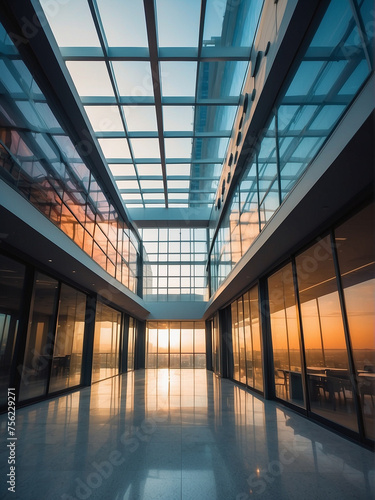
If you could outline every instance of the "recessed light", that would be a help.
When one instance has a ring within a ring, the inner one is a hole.
[[[52,263],[52,259],[48,259],[48,262]]]
[[[76,273],[75,269],[74,271],[73,269],[72,273]]]

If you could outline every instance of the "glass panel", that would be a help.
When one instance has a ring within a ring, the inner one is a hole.
[[[200,21],[200,12],[201,0],[179,0],[179,2],[172,0],[156,0],[156,4],[158,39],[159,47],[198,47],[198,41]]]
[[[107,70],[105,63],[102,61],[66,61],[66,64],[70,73],[79,95],[82,96],[109,96],[114,97],[113,89]]]
[[[146,180],[142,180],[140,181],[141,189],[158,189],[162,190],[163,188],[163,183],[160,179],[160,181]]]
[[[259,299],[258,286],[254,286],[249,292],[250,300],[251,326],[252,337],[253,345],[254,379],[254,388],[263,391],[263,373],[262,354],[261,331],[260,323],[259,304]]]
[[[117,106],[85,106],[85,109],[94,131],[124,131],[124,129],[120,115],[119,110]]]
[[[164,143],[165,141],[165,150],[166,158],[170,159],[175,158],[191,158],[192,152],[192,139],[188,138],[165,138]]]
[[[131,139],[130,141],[135,159],[143,158],[158,159],[160,162],[160,158],[159,139]]]
[[[140,98],[144,96],[153,96],[153,89],[150,63],[147,61],[113,61],[112,63],[118,89],[120,96],[130,96]]]
[[[115,177],[120,176],[132,177],[136,177],[136,173],[133,164],[109,164],[109,167],[113,176]]]
[[[152,164],[143,164],[137,163],[137,169],[139,176],[162,176],[161,164],[156,164],[158,163]]]
[[[238,323],[239,343],[238,348],[239,346],[239,381],[246,384],[246,360],[245,347],[244,328],[243,305],[243,299],[242,297],[237,300],[238,306]]]
[[[163,125],[165,131],[192,131],[194,122],[194,107],[190,106],[163,106]]]
[[[256,163],[252,163],[248,169],[240,185],[240,229],[242,253],[244,254],[251,245],[254,240],[259,233],[258,199],[258,193],[256,167]]]
[[[124,111],[126,120],[127,128],[129,132],[146,131],[157,131],[157,126],[155,108],[154,106],[123,106]]]
[[[109,47],[148,47],[148,43],[145,18],[143,0],[133,0],[130,2],[124,2],[121,0],[97,0],[101,19],[103,24],[106,39]]]
[[[119,347],[121,328],[121,313],[110,307],[99,302],[97,302],[94,339],[92,376],[92,382],[96,382],[103,379],[119,374]]]
[[[232,335],[233,357],[233,379],[239,381],[239,356],[238,333],[238,315],[237,300],[231,304],[231,311],[232,331]]]
[[[157,328],[155,327],[150,327],[152,326],[148,327],[148,341],[147,345],[148,353],[153,353],[153,354],[157,353]]]
[[[206,351],[206,339],[204,325],[200,328],[197,328],[197,324],[196,323],[195,331],[194,352],[197,353],[205,353]]]
[[[168,177],[173,176],[190,176],[190,172],[191,166],[190,164],[168,164],[166,165],[167,171],[167,175]]]
[[[219,317],[218,313],[216,313],[211,323],[212,327],[212,345],[213,353],[212,351],[213,361],[213,369],[216,374],[221,374],[221,348],[220,344],[219,325]]]
[[[52,3],[48,0],[41,0],[40,3],[53,32],[58,45],[62,47],[100,47],[100,43],[97,34],[90,10],[86,0],[76,0],[73,2],[60,2],[57,4]]]
[[[173,353],[180,353],[180,338],[181,334],[180,327],[180,323],[171,323],[170,326],[170,352]]]
[[[201,367],[205,367],[205,331],[203,322],[147,322],[147,337],[148,341],[147,350],[147,366],[159,368],[194,368],[194,360]],[[158,340],[158,353],[157,358],[154,358],[156,351],[156,337]]]
[[[7,389],[10,387],[9,382],[10,372],[14,354],[14,350],[21,312],[21,303],[23,290],[25,266],[0,254],[0,407],[7,405]]]
[[[199,73],[197,95],[197,100],[212,99],[218,99],[231,96],[239,98],[248,64],[248,61],[207,61],[199,63]]]
[[[22,401],[47,394],[46,393],[55,333],[55,323],[57,303],[58,285],[57,281],[41,273],[37,272],[34,284],[32,306],[30,313],[30,321],[27,336],[24,361],[21,379],[19,400]]]
[[[130,159],[130,153],[129,148],[127,142],[125,138],[100,138],[98,140],[101,148],[106,159],[113,159],[117,158],[122,159]]]
[[[237,106],[204,106],[200,105],[195,107],[195,131],[200,133],[220,131],[231,131],[233,126],[235,115],[237,110]]]
[[[193,345],[193,323],[188,323],[184,322],[186,323],[181,323],[181,353],[192,353],[194,352]]]
[[[169,334],[168,325],[167,323],[163,325],[163,324],[159,323],[158,332],[158,353],[168,353],[169,349]]]
[[[196,79],[197,63],[188,61],[181,62],[179,61],[160,61],[162,97],[171,96],[195,96]]]
[[[276,148],[275,125],[275,120],[272,121],[266,133],[266,137],[263,138],[258,156],[258,177],[260,209],[260,217],[261,227],[263,227],[269,220],[279,205],[279,199],[277,177],[277,163]]]
[[[244,315],[244,333],[246,353],[246,382],[248,386],[252,387],[254,386],[253,367],[253,350],[251,328],[250,303],[249,300],[249,293],[245,293],[243,297]]]
[[[227,1],[218,2],[217,0],[207,0],[203,39],[203,46],[210,46],[214,47],[219,46],[243,46],[250,47],[252,44],[262,7],[264,1],[254,0],[243,0],[239,2]],[[230,31],[226,26],[231,26]]]
[[[296,302],[294,289],[292,264],[288,264],[279,271],[268,278],[268,287],[270,314],[274,367],[274,375],[276,396],[291,402],[300,406],[304,406],[304,400],[301,370],[301,356],[298,329]]]
[[[56,336],[54,347],[49,392],[53,392],[80,384],[81,376],[82,356],[86,307],[86,295],[64,284],[61,285],[60,301]]]
[[[128,346],[127,367],[127,371],[129,371],[134,370],[135,352],[135,341],[136,325],[136,321],[133,317],[129,317],[128,339]]]
[[[193,358],[193,354],[181,354],[181,368],[194,368],[194,363],[193,365],[194,360]]]
[[[375,295],[375,237],[374,230],[375,226],[374,205],[372,204],[363,210],[336,229],[335,237],[349,329],[350,338],[353,355],[365,429],[367,437],[373,440],[375,439],[375,408],[374,404],[375,392],[375,341],[374,337],[375,325],[374,319],[375,315],[374,299]]]
[[[296,258],[297,272],[301,312],[311,409],[318,414],[343,426],[358,431],[357,422],[353,400],[353,389],[349,375],[348,357],[338,293],[330,241],[328,235]]]
[[[206,369],[206,355],[204,354],[196,354],[194,357],[194,368],[199,369]]]

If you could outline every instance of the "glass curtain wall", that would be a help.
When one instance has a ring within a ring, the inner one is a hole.
[[[53,392],[80,384],[81,376],[83,342],[84,336],[86,305],[86,295],[62,283],[61,287],[56,335],[54,346],[49,392]]]
[[[106,271],[131,290],[137,293],[137,255],[139,251],[139,242],[135,233],[123,219],[110,201],[96,177],[85,164],[79,146],[75,146],[60,124],[30,72],[22,60],[16,47],[0,23],[0,84],[2,105],[0,109],[0,177],[17,189],[28,201],[58,227]]]
[[[330,237],[327,236],[296,257],[296,263],[302,324],[304,339],[307,372],[311,410],[320,415],[348,428],[358,432],[358,424],[353,400],[354,392],[350,375],[347,345],[345,337],[344,326],[334,265]]]
[[[134,370],[135,352],[135,347],[136,325],[136,321],[133,317],[129,317],[128,338],[128,342],[127,365],[127,371],[131,371]]]
[[[262,360],[261,337],[259,307],[258,286],[256,285],[238,299],[231,304],[232,339],[233,359],[233,379],[245,384],[260,391],[263,391],[263,375]]]
[[[25,266],[18,262],[3,255],[0,255],[0,407],[7,405],[7,388],[9,387],[11,368],[21,312],[21,304],[23,292],[25,271]]]
[[[97,303],[95,325],[92,373],[92,382],[96,382],[115,375],[119,374],[120,352],[120,344],[121,324],[122,316],[120,312],[98,301]]]
[[[338,259],[351,347],[353,355],[357,388],[359,393],[366,436],[371,439],[375,439],[375,304],[375,234],[374,205],[370,205],[353,217],[335,229],[335,242],[337,250]]]
[[[40,272],[36,272],[34,283],[29,325],[27,333],[27,337],[22,372],[20,388],[19,399],[21,401],[45,395],[47,390],[52,357],[55,334],[59,287],[58,281]]]
[[[221,375],[222,371],[221,370],[221,348],[220,344],[219,321],[219,315],[220,314],[216,313],[211,320],[211,324],[212,346],[212,366],[214,373]]]
[[[203,321],[197,322],[147,322],[147,347],[146,368],[206,368],[206,339],[205,324]]]
[[[311,163],[346,111],[372,71],[372,24],[368,20],[371,16],[371,3],[347,0],[332,0],[305,53],[301,55],[289,77],[288,85],[277,98],[273,113],[267,121],[255,152],[249,156],[239,187],[234,193],[217,233],[210,255],[211,294],[215,292],[238,261],[245,253]]]
[[[276,396],[299,406],[308,406],[313,413],[355,432],[361,432],[358,422],[363,421],[365,438],[374,440],[375,436],[375,301],[375,205],[372,203],[332,230],[332,233],[322,238],[298,255],[288,264],[268,278],[268,288],[275,385]],[[306,372],[307,390],[305,395],[301,376]],[[359,408],[361,415],[356,414]]]
[[[293,273],[292,264],[290,263],[268,278],[268,288],[270,319],[273,351],[275,393],[277,397],[301,406],[305,406],[304,401],[302,378],[302,369],[301,348],[299,334],[299,329],[297,315],[297,306],[293,280]]]
[[[204,301],[207,297],[206,263],[207,259],[207,230],[203,228],[186,228],[165,228],[143,229],[142,234],[144,249],[144,265],[143,298],[147,301]]]

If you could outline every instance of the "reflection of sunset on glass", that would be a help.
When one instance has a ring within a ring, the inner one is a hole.
[[[375,290],[375,279],[372,279],[367,282],[361,283],[344,289],[344,293],[348,317],[348,321],[353,349],[375,349],[375,331],[374,312]]]

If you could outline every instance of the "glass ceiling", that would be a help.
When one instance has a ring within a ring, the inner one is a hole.
[[[239,2],[210,0],[83,0],[59,3],[58,8],[48,0],[40,1],[93,130],[127,208],[209,207],[213,204],[249,60],[252,45],[263,4],[262,0],[243,0]]]

